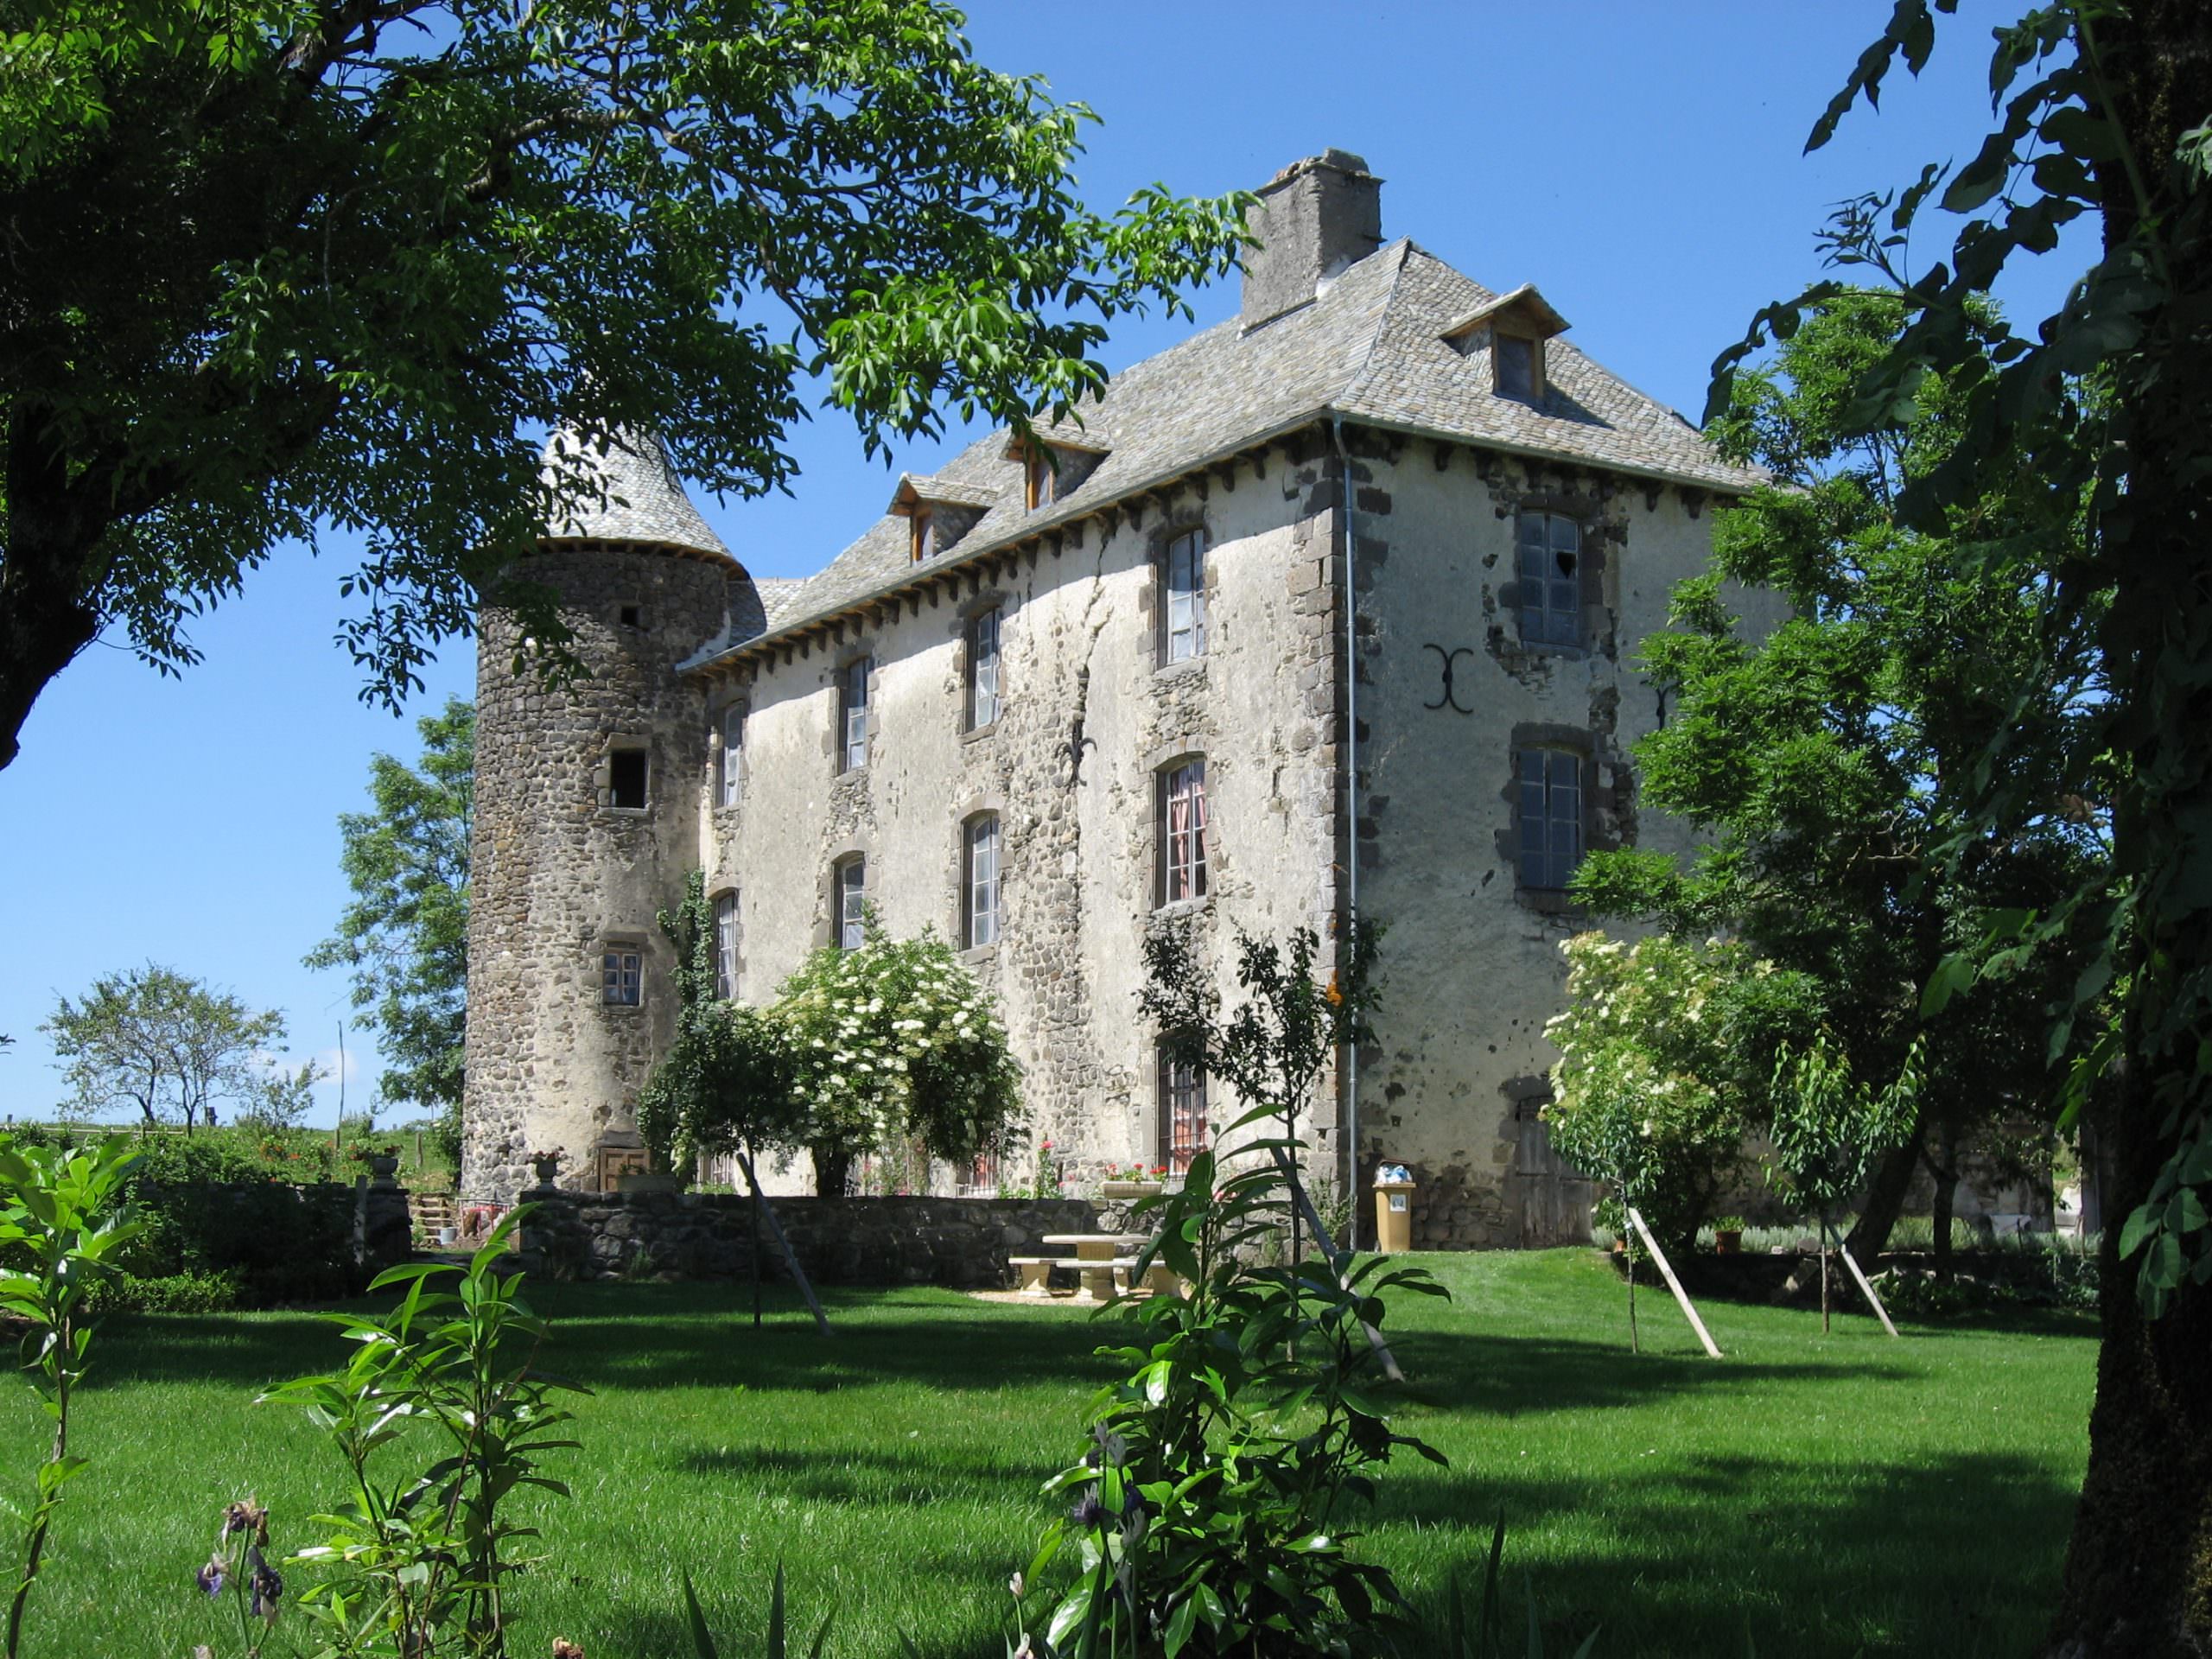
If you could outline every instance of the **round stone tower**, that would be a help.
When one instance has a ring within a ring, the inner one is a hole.
[[[480,610],[462,1187],[466,1198],[505,1202],[532,1183],[531,1155],[561,1149],[561,1185],[595,1190],[643,1162],[634,1116],[637,1091],[673,1034],[672,954],[655,916],[680,899],[686,874],[699,863],[709,748],[706,690],[677,666],[760,608],[750,579],[690,501],[658,438],[628,436],[600,450],[556,437],[546,461],[594,478],[598,497],[548,530],[522,575],[555,588],[586,677],[556,689],[538,678],[512,613],[488,604]]]

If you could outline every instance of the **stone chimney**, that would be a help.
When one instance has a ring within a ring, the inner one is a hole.
[[[1287,167],[1257,193],[1259,200],[1248,212],[1247,228],[1263,245],[1246,250],[1241,317],[1247,332],[1313,300],[1322,284],[1381,245],[1380,179],[1370,173],[1363,158],[1334,148]]]

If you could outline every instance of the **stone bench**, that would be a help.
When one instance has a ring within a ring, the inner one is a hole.
[[[1077,1273],[1082,1287],[1077,1299],[1102,1304],[1130,1289],[1129,1276],[1137,1265],[1138,1256],[1054,1255],[1051,1256],[1014,1255],[1008,1261],[1020,1272],[1020,1294],[1039,1298],[1050,1296],[1050,1274],[1054,1268],[1065,1268]],[[1165,1264],[1155,1262],[1146,1273],[1142,1287],[1156,1294],[1173,1294],[1180,1290],[1180,1281]]]

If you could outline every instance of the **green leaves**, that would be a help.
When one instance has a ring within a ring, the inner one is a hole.
[[[1434,1459],[1433,1448],[1389,1430],[1363,1323],[1383,1319],[1386,1291],[1443,1291],[1421,1270],[1370,1258],[1339,1276],[1331,1264],[1312,1260],[1295,1268],[1253,1267],[1260,1243],[1285,1228],[1290,1192],[1274,1164],[1232,1167],[1205,1151],[1194,1157],[1183,1189],[1144,1202],[1159,1235],[1147,1251],[1182,1264],[1191,1294],[1116,1305],[1140,1333],[1136,1341],[1100,1351],[1125,1373],[1097,1394],[1086,1414],[1086,1455],[1048,1480],[1045,1491],[1072,1503],[1018,1582],[1010,1652],[1027,1624],[1023,1600],[1064,1547],[1079,1554],[1081,1573],[1054,1597],[1043,1633],[1051,1651],[1267,1652],[1296,1657],[1374,1651],[1406,1610],[1387,1572],[1358,1559],[1351,1516],[1373,1494],[1370,1473],[1401,1446]]]
[[[57,601],[92,601],[77,629],[113,623],[146,658],[175,670],[193,658],[182,626],[288,541],[312,546],[322,525],[363,532],[369,550],[343,586],[362,603],[341,629],[377,699],[401,699],[440,640],[467,632],[480,597],[512,604],[551,672],[575,670],[551,593],[512,564],[543,522],[591,486],[575,468],[540,478],[535,434],[659,429],[683,474],[713,492],[751,497],[789,483],[789,437],[819,376],[871,449],[942,430],[944,410],[1016,424],[1069,409],[1103,378],[1096,347],[1116,316],[1184,305],[1187,288],[1231,270],[1243,238],[1241,197],[1185,201],[1154,187],[1102,214],[1073,194],[1083,110],[975,61],[955,13],[931,0],[657,0],[516,9],[474,0],[423,0],[325,16],[283,0],[223,8],[135,6],[124,29],[113,10],[66,6],[0,51],[0,164],[18,246],[41,279],[16,286],[0,350],[0,388],[58,447],[13,456],[12,490],[80,496],[87,511],[27,569],[53,569]]]

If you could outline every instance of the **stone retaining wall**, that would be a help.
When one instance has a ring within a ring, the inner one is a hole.
[[[923,1282],[966,1288],[1004,1287],[1014,1282],[1010,1256],[1047,1254],[1044,1235],[1123,1230],[1128,1205],[1084,1199],[791,1197],[773,1198],[774,1211],[810,1281],[822,1285],[887,1286]],[[627,1273],[689,1279],[749,1278],[753,1249],[749,1198],[742,1195],[664,1192],[578,1193],[538,1189],[522,1196],[537,1207],[522,1224],[522,1265],[553,1277],[610,1278]],[[760,1243],[763,1277],[788,1276],[764,1217]]]

